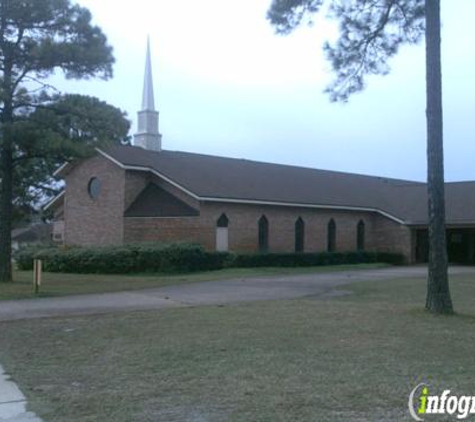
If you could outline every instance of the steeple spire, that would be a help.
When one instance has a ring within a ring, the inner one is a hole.
[[[134,136],[134,145],[139,146],[145,149],[157,151],[161,151],[161,140],[162,136],[159,132],[158,127],[158,121],[159,114],[155,109],[152,70],[150,48],[150,41],[147,37],[147,48],[145,66],[142,103],[142,110],[138,112],[138,127],[137,132]]]
[[[154,98],[153,82],[152,73],[151,59],[150,48],[150,40],[147,36],[147,45],[146,60],[145,69],[143,90],[142,109],[143,110],[155,111]]]

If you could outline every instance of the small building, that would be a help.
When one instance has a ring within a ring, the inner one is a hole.
[[[24,227],[14,229],[12,232],[12,246],[13,250],[17,250],[23,247],[41,245],[48,245],[52,243],[52,233],[53,225],[49,223],[38,222],[40,223],[34,223]]]
[[[54,208],[55,218],[53,233],[55,239],[71,245],[104,245],[155,241],[166,242],[184,241],[199,243],[209,250],[253,252],[307,252],[364,250],[402,253],[408,262],[421,262],[427,260],[427,188],[425,183],[381,177],[369,176],[167,150],[162,150],[162,137],[158,129],[158,113],[155,109],[149,49],[147,55],[142,109],[138,114],[138,131],[134,138],[134,146],[118,146],[98,151],[94,157],[65,164],[55,174],[65,180],[65,190],[46,207]],[[475,182],[446,183],[447,233],[450,260],[458,262],[473,262],[475,258]]]

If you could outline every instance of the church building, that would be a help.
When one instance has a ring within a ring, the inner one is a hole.
[[[142,108],[138,115],[138,127],[133,146],[116,146],[98,151],[94,157],[66,163],[54,174],[65,181],[65,189],[46,206],[54,211],[53,239],[69,245],[105,245],[156,241],[161,242],[190,242],[202,244],[207,250],[246,252],[310,252],[363,250],[402,253],[408,263],[425,261],[427,257],[427,188],[425,183],[214,156],[162,149],[162,136],[159,132],[159,115],[155,108],[150,52],[147,48]],[[450,259],[455,262],[473,262],[475,255],[475,182],[446,183],[447,239]]]

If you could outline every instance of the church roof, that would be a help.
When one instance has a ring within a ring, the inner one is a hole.
[[[191,153],[165,150],[158,152],[130,146],[116,146],[100,153],[125,168],[153,172],[200,200],[308,206],[313,207],[369,210],[381,213],[401,223],[417,225],[427,224],[427,203],[426,184],[420,182],[315,169]],[[446,183],[447,211],[447,224],[462,224],[475,223],[475,182]]]

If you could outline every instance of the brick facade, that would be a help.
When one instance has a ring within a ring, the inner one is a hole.
[[[298,218],[302,218],[305,224],[304,235],[304,252],[325,251],[327,247],[327,225],[331,218],[335,220],[337,237],[336,250],[340,251],[356,249],[356,227],[359,221],[363,220],[367,228],[366,232],[366,242],[369,248],[371,244],[371,227],[373,217],[371,213],[365,213],[289,207],[219,203],[204,203],[201,208],[203,218],[214,228],[217,220],[224,211],[229,220],[229,246],[231,250],[242,251],[257,251],[258,245],[258,222],[261,216],[265,215],[269,223],[269,250],[276,252],[288,252],[294,250],[295,242],[295,224]]]
[[[95,156],[76,165],[72,171],[65,177],[66,184],[64,204],[64,216],[65,220],[64,237],[66,244],[81,245],[94,245],[121,244],[123,240],[123,226],[125,183],[125,171],[102,156]],[[88,192],[88,184],[92,177],[97,177],[101,183],[101,192],[97,199],[92,199]]]
[[[327,250],[327,230],[330,219],[334,219],[336,226],[336,251],[351,251],[357,249],[357,225],[362,220],[365,225],[365,250],[403,253],[408,261],[412,261],[412,238],[410,229],[391,220],[371,212],[363,212],[255,205],[220,203],[201,203],[200,217],[182,218],[125,218],[125,242],[158,240],[171,241],[187,240],[200,243],[210,250],[214,250],[216,241],[216,223],[221,214],[225,213],[229,220],[229,249],[238,252],[258,252],[258,220],[264,214],[269,222],[269,252],[293,252],[295,245],[295,222],[300,216],[305,223],[304,252],[321,252]]]
[[[403,254],[406,258],[407,262],[411,263],[415,262],[415,231],[406,225],[400,224],[377,214],[374,221],[374,230],[375,244],[378,251],[385,252],[394,252]]]
[[[408,261],[412,261],[414,247],[411,229],[374,212],[368,212],[231,203],[200,202],[169,183],[150,173],[135,171],[126,171],[100,155],[80,163],[66,177],[67,186],[64,206],[65,222],[65,240],[66,244],[97,245],[152,241],[187,241],[201,243],[207,250],[216,250],[216,222],[223,212],[229,218],[228,234],[230,251],[256,252],[258,248],[258,221],[263,214],[267,217],[269,224],[269,252],[293,252],[295,244],[295,222],[300,216],[305,224],[304,251],[309,252],[327,251],[327,227],[331,218],[336,223],[336,251],[351,251],[357,249],[357,224],[363,220],[365,227],[365,250],[399,252],[406,256]],[[124,218],[124,212],[151,181],[199,211],[198,217]],[[102,183],[101,193],[97,199],[92,199],[88,193],[88,184],[91,177],[97,177]]]

